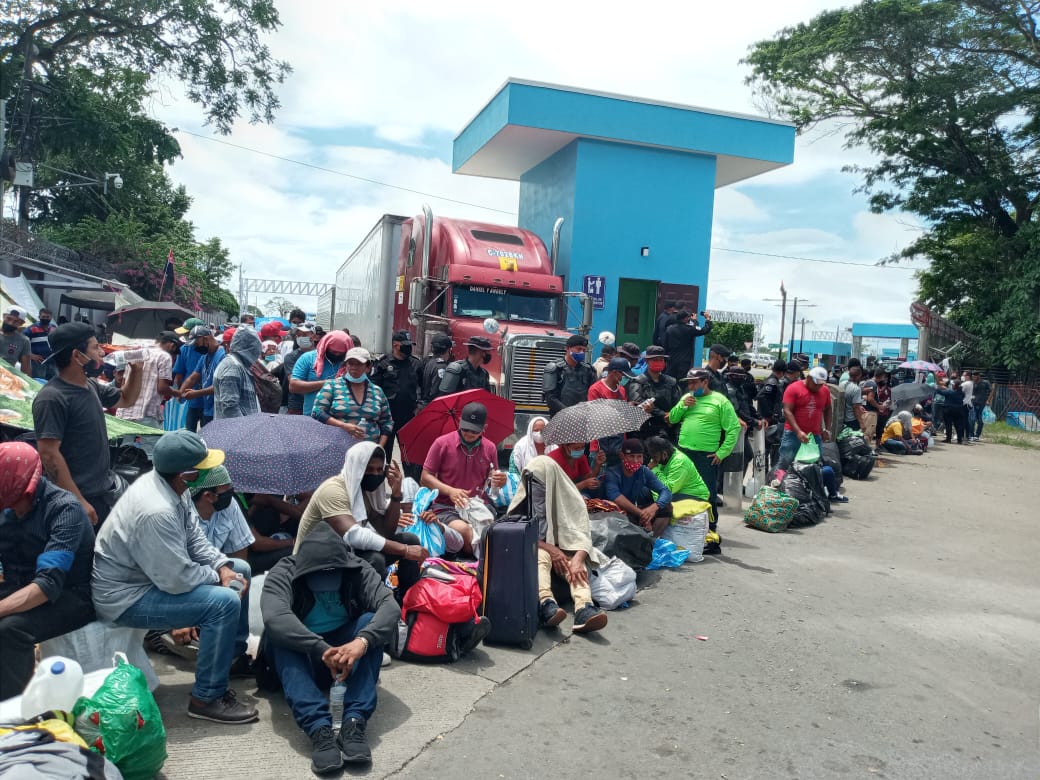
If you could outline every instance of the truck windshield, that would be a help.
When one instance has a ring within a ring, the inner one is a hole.
[[[493,288],[455,286],[452,292],[452,313],[456,316],[478,317],[482,318],[493,317],[501,321],[514,321],[558,324],[558,298],[550,296],[526,294]]]

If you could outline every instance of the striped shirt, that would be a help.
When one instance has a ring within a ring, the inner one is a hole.
[[[158,394],[157,385],[159,379],[164,379],[172,382],[172,359],[166,352],[157,347],[142,350],[143,359],[140,368],[142,376],[139,394],[134,404],[125,408],[117,408],[116,416],[122,419],[139,420],[151,418],[157,421],[162,421],[162,406],[163,398]],[[138,368],[127,366],[127,380],[128,382],[130,373]]]
[[[381,388],[369,381],[361,383],[364,393],[361,403],[356,402],[350,390],[350,383],[343,377],[327,380],[316,396],[311,416],[322,422],[327,422],[330,417],[360,426],[364,433],[364,438],[376,442],[381,435],[389,436],[393,429],[393,422],[387,399]]]

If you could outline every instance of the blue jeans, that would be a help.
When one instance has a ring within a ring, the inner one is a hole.
[[[793,462],[802,443],[794,431],[785,429],[783,433],[779,449],[779,454],[777,468],[787,470]],[[815,439],[818,446],[822,447],[822,437],[818,434],[811,434]]]
[[[883,443],[882,447],[889,452],[896,454],[907,454],[909,450],[906,444],[900,439],[891,438]]]
[[[319,727],[332,725],[328,693],[332,680],[331,672],[324,663],[305,654],[276,645],[267,634],[265,638],[264,653],[270,660],[277,674],[296,723],[310,737]],[[349,718],[359,718],[366,722],[375,711],[377,702],[377,685],[383,654],[383,646],[371,645],[363,657],[355,663],[347,680],[343,714],[344,722]],[[370,622],[374,613],[364,613],[355,620],[349,621],[337,629],[320,634],[331,646],[338,646],[350,641]]]
[[[973,404],[974,419],[973,424],[973,429],[969,427],[969,437],[980,438],[983,430],[984,425],[983,414],[984,416],[985,404]]]
[[[114,622],[118,625],[139,628],[166,630],[187,627],[199,627],[199,649],[195,683],[190,694],[200,701],[207,702],[220,698],[227,691],[229,670],[233,659],[245,652],[249,632],[248,623],[248,594],[241,598],[239,594],[229,588],[216,585],[201,585],[190,591],[180,594],[169,594],[153,586]],[[250,580],[250,567],[245,560],[230,558],[234,571]]]

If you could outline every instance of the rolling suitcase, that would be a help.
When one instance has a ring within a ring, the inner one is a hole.
[[[526,484],[527,501],[524,513],[506,516],[487,529],[482,541],[482,557],[481,586],[483,593],[481,614],[489,619],[490,629],[485,641],[489,643],[512,644],[530,650],[539,625],[539,615],[537,558],[538,530],[536,522],[530,520],[530,482]]]

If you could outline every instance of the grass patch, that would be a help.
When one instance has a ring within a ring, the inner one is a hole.
[[[1029,449],[1040,450],[1040,433],[1027,431],[1012,426],[1002,421],[985,425],[983,432],[983,439],[988,442],[1007,445],[1023,449]]]

